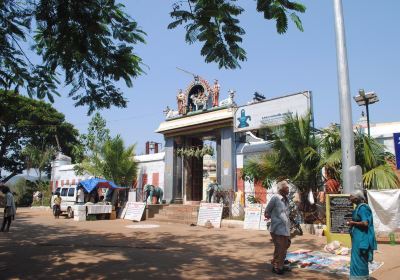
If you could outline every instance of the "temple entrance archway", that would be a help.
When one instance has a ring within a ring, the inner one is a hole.
[[[165,162],[164,197],[168,202],[177,203],[195,203],[205,200],[204,193],[205,176],[210,176],[209,172],[205,175],[204,158],[206,150],[212,148],[215,161],[215,171],[213,175],[224,190],[233,190],[235,177],[234,136],[233,128],[234,102],[227,103],[223,106],[214,106],[219,102],[212,102],[214,93],[218,98],[220,86],[216,83],[212,89],[206,80],[196,77],[184,93],[181,89],[177,97],[178,103],[178,111],[171,113],[171,109],[166,110],[167,116],[166,121],[160,124],[157,131],[165,136]]]

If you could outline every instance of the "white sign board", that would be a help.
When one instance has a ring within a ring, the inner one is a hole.
[[[144,212],[146,205],[145,203],[141,202],[128,202],[126,205],[124,210],[122,210],[126,213],[122,217],[125,219],[136,221],[140,222]]]
[[[268,204],[262,204],[261,215],[260,219],[259,230],[267,230],[267,221],[264,216],[265,209],[267,205]]]
[[[215,228],[220,228],[221,226],[222,213],[223,209],[223,205],[219,203],[206,203],[202,202],[200,205],[200,209],[199,209],[197,225],[200,226],[205,226],[208,220]]]
[[[261,212],[261,208],[262,208],[261,204],[249,204],[245,209],[244,228],[245,229],[250,229],[257,230],[259,229]]]
[[[301,93],[286,96],[272,99],[252,104],[239,107],[236,112],[234,121],[235,125],[233,131],[238,132],[259,129],[266,126],[273,126],[283,124],[286,114],[304,116],[311,110],[311,92],[306,91]]]

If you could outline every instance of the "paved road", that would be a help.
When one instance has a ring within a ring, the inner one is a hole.
[[[123,220],[75,222],[64,218],[54,219],[49,211],[26,209],[21,208],[10,233],[0,233],[0,279],[191,279],[306,279],[311,280],[346,279],[337,275],[327,274],[301,269],[297,269],[280,278],[272,274],[269,262],[273,248],[269,238],[265,232],[226,228],[218,229],[211,229],[164,223],[159,223],[157,228],[142,229],[126,227],[139,224]],[[398,246],[381,245],[375,259],[385,261],[385,265],[372,275],[375,279],[399,279],[400,271],[400,251]],[[307,235],[293,240],[292,250],[301,248],[305,249],[322,250],[325,239]],[[149,221],[139,223],[147,225],[156,223]]]

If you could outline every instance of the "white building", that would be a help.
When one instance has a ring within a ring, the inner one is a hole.
[[[87,173],[83,175],[77,175],[74,169],[75,164],[71,164],[71,158],[61,153],[58,153],[55,160],[51,164],[52,170],[51,172],[50,187],[53,192],[56,188],[61,187],[65,185],[69,186],[70,185],[76,185],[80,181],[94,177]]]
[[[164,189],[164,177],[165,163],[164,161],[165,155],[164,151],[159,153],[149,154],[135,156],[135,159],[138,163],[137,188],[143,188],[144,185],[149,184],[160,187],[160,188]]]
[[[141,188],[147,183],[164,188],[164,171],[165,167],[164,160],[164,152],[159,153],[135,156],[135,159],[138,163],[138,167],[137,186],[135,187]],[[52,163],[52,167],[50,187],[53,192],[58,187],[66,185],[75,185],[82,181],[93,177],[91,174],[77,175],[74,169],[75,164],[71,164],[71,158],[63,154],[59,153],[56,158]]]
[[[380,143],[384,145],[387,151],[395,155],[393,133],[400,133],[400,122],[386,122],[384,123],[370,123],[370,136],[375,139]],[[367,121],[366,117],[362,116],[359,120],[355,126],[355,128],[360,129],[364,133],[368,133]]]

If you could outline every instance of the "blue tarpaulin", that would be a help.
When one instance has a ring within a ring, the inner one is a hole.
[[[123,189],[127,187],[122,187],[115,184],[114,182],[103,179],[97,178],[92,178],[90,179],[89,179],[79,182],[78,187],[83,187],[84,190],[89,193],[93,191],[96,188],[102,188],[119,189]]]

